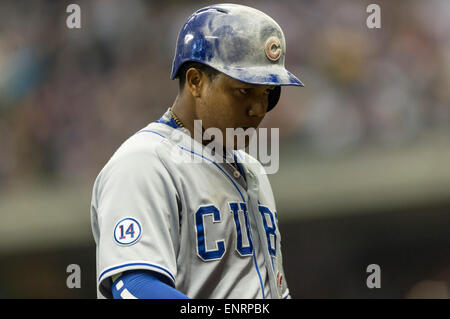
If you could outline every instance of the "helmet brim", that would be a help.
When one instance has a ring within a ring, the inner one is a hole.
[[[304,87],[303,82],[290,72],[283,67],[278,66],[274,66],[270,67],[266,66],[243,67],[233,68],[230,67],[216,68],[215,69],[231,77],[232,78],[245,83],[261,85],[288,86],[297,86]]]

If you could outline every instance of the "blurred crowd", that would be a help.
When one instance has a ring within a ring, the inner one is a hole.
[[[177,34],[185,19],[195,10],[212,3],[187,1],[148,1],[132,0],[86,1],[5,1],[0,2],[0,188],[15,179],[44,178],[73,178],[83,174],[94,176],[121,143],[129,136],[160,116],[172,103],[178,91],[177,83],[169,79]],[[425,131],[450,125],[450,2],[445,0],[419,1],[377,1],[381,8],[381,29],[368,29],[366,6],[372,2],[347,0],[336,3],[328,1],[297,1],[246,1],[241,3],[260,9],[274,18],[283,28],[287,43],[286,67],[306,84],[305,88],[285,88],[278,107],[264,120],[263,126],[280,127],[281,137],[297,146],[299,151],[325,153],[346,151],[372,143],[394,146],[412,142]],[[66,6],[72,2],[81,6],[81,29],[69,29],[66,25]]]

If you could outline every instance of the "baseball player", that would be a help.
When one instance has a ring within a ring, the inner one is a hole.
[[[282,263],[281,239],[275,202],[269,181],[261,165],[242,150],[229,146],[225,139],[215,140],[216,144],[221,144],[223,152],[204,152],[208,141],[203,136],[195,140],[195,120],[202,120],[201,132],[213,127],[224,133],[227,128],[256,128],[264,117],[278,103],[282,85],[304,86],[301,81],[285,69],[285,39],[281,28],[272,18],[253,8],[232,4],[219,4],[200,9],[190,16],[179,33],[171,77],[179,79],[180,89],[174,103],[160,119],[151,123],[126,140],[113,155],[97,177],[93,189],[91,211],[92,230],[96,245],[98,298],[290,298]],[[190,162],[182,158],[199,160]]]

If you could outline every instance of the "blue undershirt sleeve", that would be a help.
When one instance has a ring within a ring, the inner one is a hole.
[[[113,282],[112,289],[113,298],[116,299],[188,299],[188,297],[174,288],[168,283],[168,279],[163,275],[156,272],[141,270],[137,270],[135,271],[129,271],[124,273]]]

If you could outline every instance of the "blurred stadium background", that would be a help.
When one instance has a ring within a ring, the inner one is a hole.
[[[287,68],[306,82],[304,89],[286,88],[276,109],[265,118],[264,126],[281,128],[280,171],[270,177],[277,201],[287,278],[293,298],[449,298],[450,279],[450,2],[445,0],[417,1],[376,1],[381,7],[382,29],[368,29],[366,8],[372,1],[296,1],[240,1],[270,14],[283,27],[287,41]],[[177,33],[187,16],[197,9],[212,3],[205,1],[2,1],[0,5],[0,298],[95,298],[95,248],[91,232],[89,209],[92,185],[97,174],[118,146],[130,135],[159,117],[171,104],[177,93],[177,83],[169,79],[171,65]],[[66,28],[66,6],[74,2],[81,6],[82,29]],[[368,289],[366,285],[366,266],[374,263],[381,266],[381,289]],[[68,289],[66,267],[70,264],[81,265],[81,289]]]

